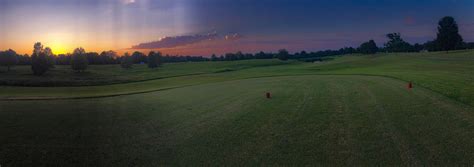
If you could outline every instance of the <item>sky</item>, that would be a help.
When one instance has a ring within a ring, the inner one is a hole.
[[[205,56],[239,51],[252,53],[260,51],[273,52],[285,48],[291,52],[302,51],[314,51],[346,47],[357,47],[360,43],[374,39],[380,47],[387,41],[385,34],[399,31],[405,40],[411,43],[423,43],[436,37],[437,22],[444,16],[453,16],[459,25],[460,32],[466,42],[474,42],[474,0],[469,0],[0,0],[0,50],[11,49],[23,54],[31,54],[34,42],[42,42],[44,46],[51,47],[54,53],[59,54],[71,52],[79,46],[89,51],[99,52],[111,49],[120,53],[138,51],[146,52],[154,50],[173,55],[188,55]]]

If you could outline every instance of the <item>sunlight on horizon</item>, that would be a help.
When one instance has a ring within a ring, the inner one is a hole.
[[[43,36],[44,41],[37,41],[40,42],[45,46],[43,47],[50,47],[52,50],[54,54],[59,55],[57,54],[62,54],[71,53],[74,48],[73,48],[76,43],[72,34],[62,32],[64,33],[55,33],[47,34],[44,38]]]
[[[59,42],[52,42],[54,43],[50,43],[49,45],[50,46],[46,45],[47,46],[51,48],[54,54],[58,55],[59,54],[63,54],[70,53],[71,51],[70,47],[69,47],[63,43]]]

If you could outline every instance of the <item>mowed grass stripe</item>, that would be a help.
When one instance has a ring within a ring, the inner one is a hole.
[[[363,76],[288,76],[284,77],[259,78],[208,84],[143,94],[95,99],[48,101],[0,101],[0,115],[4,121],[0,122],[0,145],[1,164],[10,165],[52,165],[76,163],[80,165],[220,165],[288,165],[292,164],[309,165],[379,165],[386,166],[415,165],[465,165],[473,162],[474,134],[472,107],[464,105],[426,89],[418,88],[410,91],[405,88],[406,83],[390,78]],[[275,96],[270,100],[263,97],[268,90]]]

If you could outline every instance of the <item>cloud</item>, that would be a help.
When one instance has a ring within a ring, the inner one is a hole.
[[[242,38],[243,36],[242,35],[237,33],[232,33],[234,34],[225,35],[224,39],[227,40],[238,40]]]
[[[122,0],[123,3],[128,5],[129,4],[133,4],[137,1],[135,0]]]
[[[133,48],[131,49],[154,49],[173,48],[177,47],[182,46],[199,43],[207,41],[216,41],[220,40],[233,41],[241,39],[243,36],[237,33],[230,34],[223,36],[225,37],[220,37],[217,33],[213,32],[215,33],[203,34],[205,35],[200,34],[194,35],[182,36],[166,37],[162,38],[157,41],[150,42],[146,43],[142,43],[131,47]]]

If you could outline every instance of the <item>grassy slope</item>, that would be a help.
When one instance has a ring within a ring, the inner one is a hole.
[[[320,74],[363,74],[387,76],[407,81],[412,81],[417,85],[425,87],[455,99],[474,106],[474,51],[460,51],[449,53],[442,52],[432,53],[402,54],[382,54],[375,56],[365,56],[361,57],[357,56],[345,57],[341,58],[329,63],[311,67],[310,68]]]
[[[131,69],[123,69],[118,65],[91,65],[85,73],[76,73],[72,71],[70,66],[63,66],[59,65],[55,68],[48,72],[43,76],[36,76],[32,75],[31,68],[30,66],[16,66],[10,73],[0,68],[0,85],[11,86],[40,86],[47,87],[70,86],[84,86],[105,85],[134,82],[165,78],[181,76],[185,76],[201,74],[225,72],[239,70],[256,67],[261,67],[287,64],[290,62],[284,62],[276,60],[245,60],[247,61],[225,62],[210,62],[188,63],[175,63],[165,64],[164,67],[157,69],[150,69],[145,65],[136,65]]]
[[[99,166],[114,164],[119,165],[194,164],[278,164],[375,165],[471,165],[474,161],[474,119],[473,108],[452,99],[473,105],[472,76],[473,66],[472,51],[454,53],[444,53],[361,56],[349,56],[319,64],[307,64],[291,63],[286,65],[258,67],[261,62],[249,61],[257,64],[250,68],[239,62],[227,62],[219,70],[211,69],[208,74],[196,75],[105,86],[46,88],[22,87],[0,87],[0,98],[20,98],[85,97],[139,92],[176,87],[182,88],[135,95],[93,99],[32,101],[0,101],[0,164],[15,165],[73,164]],[[380,75],[409,80],[429,89],[417,87],[412,91],[405,90],[406,83],[396,79],[360,75]],[[189,63],[190,68],[183,68],[183,72],[200,71],[200,63]],[[272,91],[275,98],[269,101],[262,97],[265,91]],[[304,76],[267,77],[279,75],[308,75]],[[345,74],[360,74],[357,76],[345,76]],[[241,70],[227,72],[229,68]],[[433,90],[449,97],[443,96],[429,90]]]
[[[7,86],[0,86],[0,99],[45,99],[68,98],[98,97],[139,93],[200,84],[255,77],[261,77],[267,75],[274,75],[274,73],[270,74],[262,73],[258,71],[255,72],[247,71],[249,69],[282,69],[292,66],[298,66],[302,63],[293,61],[285,62],[277,60],[251,60],[247,61],[223,62],[188,63],[170,64],[156,71],[144,69],[146,77],[142,77],[146,81],[134,82],[135,76],[126,72],[138,73],[142,70],[137,69],[129,71],[123,71],[111,70],[116,75],[124,75],[129,81],[128,83],[118,84],[89,86],[71,87],[29,87]],[[160,79],[151,79],[156,75],[165,74]],[[63,82],[55,79],[46,82],[52,83],[57,82]],[[103,67],[97,66],[93,68],[110,68],[113,66],[107,66]],[[98,82],[102,82],[106,80],[113,80],[110,78],[105,78]],[[41,81],[32,80],[29,78],[32,82],[41,83]],[[83,78],[77,84],[87,79]],[[6,75],[5,78],[14,77]],[[64,69],[57,69],[64,72]],[[36,76],[27,76],[34,78]]]
[[[405,83],[390,78],[359,76],[300,76],[251,79],[202,85],[144,94],[89,100],[29,101],[0,102],[0,135],[0,163],[8,165],[76,165],[111,166],[172,164],[191,165],[230,164],[249,165],[263,164],[270,165],[310,164],[333,165],[380,165],[384,166],[429,165],[471,165],[474,160],[474,116],[473,109],[428,90],[420,88],[409,91],[405,88]],[[263,97],[265,91],[271,91],[275,96],[269,101]]]
[[[474,51],[460,51],[448,53],[440,52],[433,53],[393,54],[379,54],[375,56],[359,56],[361,55],[339,57],[333,61],[317,64],[308,63],[304,64],[292,62],[284,63],[274,60],[270,61],[266,60],[259,60],[228,62],[186,63],[167,66],[155,74],[147,74],[150,72],[144,72],[148,77],[153,76],[163,75],[164,79],[113,85],[84,87],[39,88],[29,87],[0,87],[0,99],[22,99],[86,97],[108,96],[113,95],[137,93],[207,83],[222,81],[256,77],[286,75],[323,74],[342,74],[375,75],[386,76],[408,81],[414,81],[415,86],[422,86],[467,104],[474,105]],[[206,74],[169,78],[165,76],[172,76],[190,74],[201,71],[202,72],[211,72]],[[130,77],[134,75],[121,74],[120,71],[112,71],[115,73]]]

